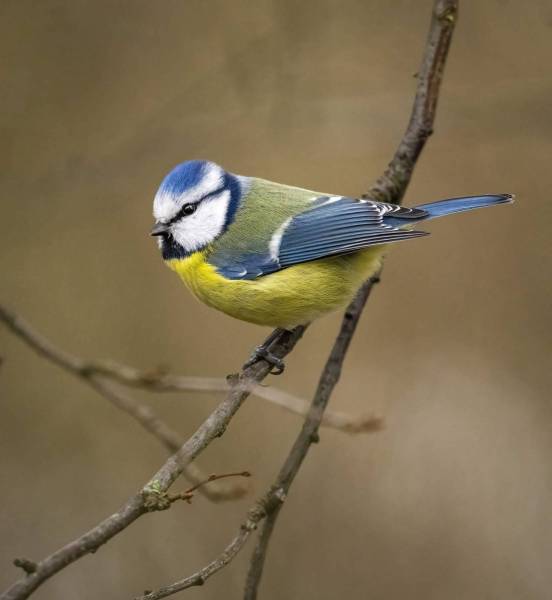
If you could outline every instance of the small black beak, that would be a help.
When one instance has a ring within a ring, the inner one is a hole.
[[[153,227],[150,232],[151,237],[152,236],[159,236],[164,234],[168,231],[168,227],[165,223],[157,222]]]

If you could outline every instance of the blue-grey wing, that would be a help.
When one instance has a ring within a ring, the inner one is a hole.
[[[389,243],[427,235],[426,232],[401,229],[385,222],[385,215],[406,219],[404,224],[426,217],[425,212],[367,200],[359,200],[343,197],[332,197],[324,196],[316,199],[308,209],[284,221],[267,243],[266,249],[249,253],[245,252],[232,256],[227,253],[216,253],[208,259],[223,276],[233,279],[254,279],[294,265],[333,256],[351,253],[373,245]]]

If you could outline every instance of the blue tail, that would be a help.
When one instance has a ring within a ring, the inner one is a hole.
[[[455,213],[498,204],[513,202],[513,196],[509,194],[500,194],[498,195],[488,195],[463,197],[448,199],[416,206],[415,208],[425,211],[429,214],[421,219],[429,219]]]

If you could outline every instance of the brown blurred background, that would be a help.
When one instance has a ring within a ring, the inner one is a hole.
[[[355,339],[331,407],[352,413],[375,412],[386,417],[384,433],[353,436],[325,429],[296,481],[273,538],[261,598],[480,599],[541,599],[550,598],[552,538],[550,224],[552,6],[548,0],[463,0],[440,101],[435,134],[423,155],[406,198],[407,204],[471,193],[516,192],[517,205],[457,216],[431,224],[432,237],[395,246],[387,261],[382,285],[374,293]],[[85,357],[108,357],[144,368],[165,364],[184,374],[222,376],[235,370],[266,331],[228,318],[197,303],[163,265],[149,233],[153,193],[169,167],[189,158],[211,158],[230,170],[329,192],[353,195],[363,192],[386,165],[407,122],[432,2],[428,0],[180,1],[3,1],[0,6],[2,192],[1,245],[2,299],[58,344]],[[41,558],[113,511],[149,477],[166,456],[161,446],[128,418],[70,376],[40,359],[1,327],[1,451],[0,584],[7,585],[21,573],[9,564],[14,557]],[[209,472],[249,468],[254,474],[248,497],[235,503],[211,504],[203,498],[142,519],[92,557],[86,557],[47,583],[37,598],[121,599],[185,576],[215,557],[235,532],[248,506],[273,478],[301,424],[299,418],[252,398],[199,462]],[[269,383],[309,398],[339,322],[337,314],[314,325],[289,360],[286,375]],[[191,433],[217,402],[217,394],[151,396],[154,407],[185,435]],[[188,596],[203,599],[240,598],[251,544],[230,567]]]

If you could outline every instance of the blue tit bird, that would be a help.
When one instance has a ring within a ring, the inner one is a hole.
[[[256,178],[231,174],[213,162],[193,160],[177,165],[162,181],[153,203],[154,226],[150,234],[157,237],[163,258],[168,266],[177,273],[194,295],[204,303],[233,317],[260,325],[286,329],[312,321],[347,304],[364,281],[378,271],[388,244],[424,236],[426,232],[412,229],[418,222],[476,208],[511,202],[513,197],[508,194],[486,195],[455,198],[424,204],[411,208],[365,199],[326,194]]]

